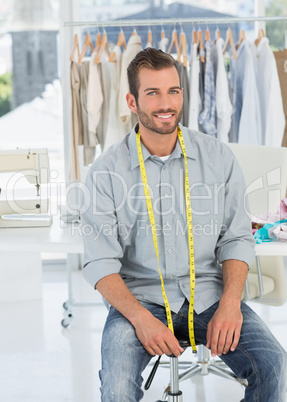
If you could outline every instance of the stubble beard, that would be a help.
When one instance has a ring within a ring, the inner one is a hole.
[[[162,127],[158,127],[154,121],[150,118],[148,114],[142,111],[137,102],[137,110],[138,118],[141,124],[147,129],[156,133],[161,134],[172,134],[175,130],[177,127],[182,117],[183,111],[183,107],[181,110],[178,114],[175,110],[161,110],[153,114],[170,113],[171,113],[177,116],[174,124],[171,126],[169,122],[165,123],[164,121]]]

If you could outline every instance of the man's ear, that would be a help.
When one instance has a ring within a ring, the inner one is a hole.
[[[126,96],[126,98],[127,104],[129,108],[132,112],[137,113],[137,109],[135,97],[130,93],[129,92]]]

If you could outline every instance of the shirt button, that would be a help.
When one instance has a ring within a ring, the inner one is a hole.
[[[164,196],[166,198],[168,198],[169,194],[168,196],[168,193],[165,193]]]
[[[163,170],[166,170],[166,165],[164,165],[163,168]]]
[[[172,253],[172,249],[170,247],[167,251],[169,254]]]

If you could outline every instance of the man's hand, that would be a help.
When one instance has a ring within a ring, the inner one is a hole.
[[[180,346],[178,341],[170,329],[159,320],[152,315],[149,311],[144,312],[144,317],[140,317],[137,321],[133,323],[135,327],[137,337],[146,350],[152,355],[156,355],[160,356],[163,354],[179,356],[183,350]]]
[[[235,350],[239,342],[243,318],[240,307],[241,307],[241,298],[242,292],[246,279],[248,271],[248,267],[245,262],[237,260],[227,260],[222,262],[223,279],[224,289],[218,308],[214,314],[208,325],[206,339],[207,337],[207,342],[206,347],[210,348],[212,356],[221,355]]]
[[[213,357],[228,353],[230,349],[233,352],[236,348],[239,342],[243,318],[240,308],[240,303],[237,307],[231,302],[221,300],[218,308],[214,314],[208,325],[207,334],[207,342],[206,347],[211,348],[211,354]]]
[[[173,354],[178,357],[183,350],[180,346],[178,341],[169,328],[159,320],[152,315],[147,309],[143,307],[126,286],[119,274],[111,274],[101,279],[96,285],[96,287],[106,300],[127,318],[135,328],[136,334],[139,340],[148,352],[152,355],[161,355],[165,353],[169,355]]]

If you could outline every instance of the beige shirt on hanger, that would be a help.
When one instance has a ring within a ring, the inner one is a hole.
[[[80,170],[78,158],[78,146],[83,144],[83,130],[81,109],[80,98],[80,80],[79,63],[72,61],[70,68],[70,75],[71,97],[72,121],[71,120],[72,128],[72,140],[71,138],[72,145],[70,149],[71,154],[70,163],[70,167],[69,167],[71,179],[80,180]]]
[[[126,99],[126,95],[129,91],[129,88],[127,74],[127,69],[129,64],[133,59],[142,49],[142,44],[140,36],[134,33],[130,38],[127,44],[127,47],[122,57],[121,73],[119,95],[119,116],[121,121],[124,125],[128,124],[128,133],[137,121],[136,115],[131,112],[127,105]]]
[[[88,122],[89,126],[89,142],[90,146],[95,146],[99,143],[96,136],[96,132],[101,116],[101,108],[103,100],[102,88],[101,85],[99,71],[99,66],[95,63],[96,53],[93,53],[90,61],[88,86],[87,97]]]
[[[82,114],[83,132],[83,142],[84,148],[83,152],[84,160],[84,165],[86,166],[93,162],[95,155],[95,146],[90,146],[89,139],[89,131],[87,101],[88,86],[89,78],[89,70],[90,62],[84,59],[79,66],[80,70],[80,81],[81,79],[80,92],[81,110]]]
[[[99,74],[102,90],[103,100],[100,113],[101,113],[101,117],[96,131],[97,140],[101,147],[102,151],[104,147],[104,140],[106,136],[108,124],[109,107],[110,99],[110,82],[111,78],[110,73],[110,64],[107,52],[104,50],[101,56],[99,67]]]
[[[113,50],[115,54],[114,60],[111,64],[111,77],[110,100],[108,120],[108,125],[104,142],[104,151],[108,149],[112,145],[123,138],[129,131],[125,124],[121,124],[119,116],[119,96],[120,76],[121,68],[122,54],[121,50],[119,46],[115,46]]]

